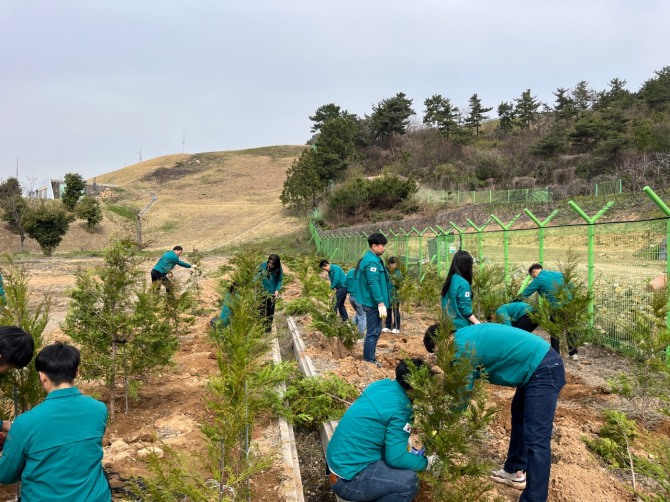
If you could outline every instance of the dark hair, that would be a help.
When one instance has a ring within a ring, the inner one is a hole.
[[[373,245],[380,245],[378,244],[386,245],[388,241],[386,237],[383,234],[379,233],[373,233],[368,236],[367,240],[370,248]]]
[[[237,284],[234,280],[229,286],[228,288],[228,292],[232,294],[235,290],[237,286]]]
[[[30,334],[17,326],[0,326],[0,363],[6,364],[18,368],[22,368],[28,365],[32,361],[34,350],[34,340]]]
[[[389,265],[394,263],[397,264],[398,264],[398,258],[396,256],[392,256],[388,258],[387,262]]]
[[[54,385],[59,385],[63,383],[73,384],[80,362],[80,352],[73,346],[65,344],[61,342],[57,342],[43,348],[38,354],[35,360],[35,367],[37,371],[45,374]]]
[[[454,274],[462,276],[471,286],[472,282],[473,258],[467,251],[460,250],[455,253],[451,263],[449,271],[441,291],[441,296],[445,296],[448,292],[450,287],[452,278]]]
[[[329,261],[324,259],[320,261],[319,266],[320,269],[323,269],[323,267],[329,264]]]
[[[538,263],[534,263],[529,267],[528,272],[529,276],[534,270],[541,270],[543,269],[542,265]]]
[[[436,341],[435,341],[437,333],[439,328],[439,324],[434,324],[429,326],[425,332],[423,340],[424,346],[429,353],[434,353],[436,345]]]
[[[173,251],[183,251],[183,248],[180,246],[175,246],[174,248],[173,246]]]
[[[273,269],[271,273],[278,277],[280,276],[282,270],[280,257],[276,254],[269,254],[267,262],[271,262],[270,261],[274,262],[275,267]]]
[[[412,364],[416,369],[423,367],[426,363],[420,358],[414,358],[402,360],[398,363],[395,369],[396,380],[405,390],[409,390],[412,388],[407,379],[411,374],[411,368]]]

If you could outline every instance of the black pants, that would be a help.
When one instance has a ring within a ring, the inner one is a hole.
[[[339,313],[340,316],[343,321],[348,321],[348,314],[345,305],[346,296],[348,291],[346,287],[336,288],[336,298],[335,311]]]
[[[164,285],[168,294],[172,294],[173,287],[171,281],[168,279],[167,275],[155,269],[151,269],[151,276],[152,284],[159,283],[158,288],[160,288],[160,284]]]
[[[533,332],[538,326],[538,324],[532,321],[526,313],[517,320],[512,322],[512,327],[518,328],[524,330],[528,332]]]
[[[386,317],[385,327],[388,329],[395,329],[400,330],[400,317],[399,302],[393,302],[387,313],[387,319]]]
[[[261,319],[262,317],[266,334],[271,332],[275,309],[275,296],[268,296],[261,302],[260,309]]]

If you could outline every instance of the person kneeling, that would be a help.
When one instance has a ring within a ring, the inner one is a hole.
[[[402,362],[396,366],[396,380],[386,379],[371,383],[345,413],[339,423],[327,448],[326,455],[327,464],[330,472],[329,479],[336,495],[348,501],[392,500],[401,502],[413,500],[418,490],[418,479],[417,472],[426,470],[435,458],[412,453],[407,450],[413,416],[410,386],[406,379],[410,374],[409,363],[418,368],[425,364],[420,358]]]
[[[21,498],[22,502],[43,501],[94,502],[111,502],[111,491],[101,463],[103,455],[102,441],[107,421],[107,409],[104,403],[83,395],[74,385],[74,380],[78,373],[80,354],[75,347],[61,343],[56,343],[43,348],[35,359],[35,367],[47,396],[43,402],[17,417],[11,426],[0,462],[0,483],[7,484],[21,481]]]

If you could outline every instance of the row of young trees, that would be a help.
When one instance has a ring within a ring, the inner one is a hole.
[[[524,188],[537,184],[544,186],[608,176],[618,176],[631,184],[631,190],[653,179],[666,180],[670,175],[670,66],[658,71],[635,92],[627,90],[625,80],[613,77],[606,90],[596,91],[585,81],[579,81],[573,88],[557,87],[554,103],[541,103],[529,88],[514,100],[501,102],[497,108],[497,119],[489,120],[493,106],[486,106],[477,94],[472,95],[465,110],[456,107],[448,97],[438,93],[424,100],[422,126],[410,121],[414,114],[413,101],[402,92],[373,106],[371,114],[361,118],[333,103],[323,105],[311,116],[313,137],[307,142],[312,147],[305,150],[288,171],[281,198],[283,204],[290,207],[312,209],[331,191],[332,185],[347,178],[379,173],[382,169],[414,178],[440,189],[515,188],[516,179],[525,184]]]
[[[77,218],[87,221],[87,230],[92,231],[95,225],[102,221],[102,210],[100,204],[96,198],[85,194],[85,182],[81,175],[74,173],[67,173],[65,177],[65,187],[61,196],[61,201],[48,201],[40,199],[26,199],[23,195],[23,190],[17,178],[11,177],[0,183],[0,209],[2,213],[2,220],[7,223],[9,229],[20,237],[20,249],[23,253],[25,237],[31,237],[37,241],[45,255],[50,256],[58,246],[67,232],[71,223]]]

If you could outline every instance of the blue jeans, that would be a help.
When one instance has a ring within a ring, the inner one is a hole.
[[[335,309],[340,315],[342,321],[348,321],[348,314],[345,306],[345,302],[347,294],[347,290],[346,286],[341,288],[336,288],[336,302]]]
[[[354,317],[354,321],[360,334],[364,334],[366,330],[366,315],[363,306],[356,301],[354,297],[352,297],[350,293],[349,300],[352,307],[355,310],[356,314]]]
[[[366,322],[367,326],[365,339],[364,341],[363,360],[369,362],[376,362],[376,347],[382,329],[381,320],[377,307],[369,307],[364,305],[363,307],[366,317]]]
[[[505,471],[512,473],[521,470],[526,471],[526,487],[520,497],[519,502],[543,502],[547,501],[551,462],[551,439],[554,416],[560,391],[565,384],[565,373],[561,356],[551,348],[525,386],[517,389],[511,404],[511,435],[507,458],[504,467]]]
[[[412,502],[418,490],[418,476],[413,470],[395,469],[388,466],[384,460],[379,460],[358,473],[352,480],[339,479],[332,487],[335,494],[345,500],[353,502],[371,501],[384,502]]]

